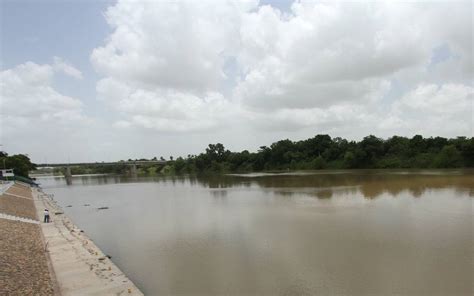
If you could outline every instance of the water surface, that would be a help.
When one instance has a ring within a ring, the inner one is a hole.
[[[369,171],[333,171],[278,174],[255,174],[200,178],[190,177],[132,179],[118,176],[88,176],[74,177],[72,186],[67,186],[63,178],[38,178],[47,193],[51,193],[72,219],[148,295],[332,295],[339,294],[362,295],[471,295],[473,276],[473,221],[474,171]],[[106,205],[109,210],[97,210]]]

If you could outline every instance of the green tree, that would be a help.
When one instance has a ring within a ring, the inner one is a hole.
[[[384,144],[383,140],[372,135],[363,138],[363,139],[360,143],[360,147],[363,152],[364,156],[363,157],[361,152],[361,158],[359,162],[359,167],[373,167],[377,160],[379,158],[383,155],[384,151]]]
[[[261,146],[257,152],[250,152],[246,150],[239,152],[229,152],[221,143],[209,144],[205,151],[198,155],[189,155],[185,158],[179,158],[168,164],[173,173],[212,173],[241,172],[271,170],[302,169],[349,168],[399,168],[460,167],[474,167],[474,138],[459,137],[452,139],[440,137],[423,138],[420,134],[410,138],[394,136],[386,140],[370,135],[357,142],[339,138],[332,138],[328,135],[317,135],[306,140],[294,141],[287,139],[275,142],[269,146]],[[95,166],[86,169],[91,171],[103,170],[107,172],[113,167],[118,171],[120,166],[101,167]]]
[[[27,155],[21,154],[14,155],[10,156],[7,153],[3,152],[2,153],[0,157],[0,165],[6,164],[5,165],[5,167],[9,169],[13,169],[15,174],[20,176],[27,177],[28,177],[28,172],[36,169],[36,165],[30,161],[29,157]]]
[[[460,148],[461,156],[462,154],[464,166],[469,167],[474,167],[474,138],[470,138],[472,139],[463,139],[463,141],[459,144]]]
[[[218,144],[209,144],[207,149],[206,147],[206,154],[212,162],[213,161],[224,161],[230,153],[230,151],[226,151],[224,145],[220,143],[216,143]]]
[[[458,151],[454,145],[447,145],[442,148],[442,149],[438,154],[435,159],[435,166],[439,168],[451,168],[460,167],[462,164],[462,157],[460,152]]]
[[[355,168],[356,166],[356,159],[354,153],[351,151],[347,151],[344,155],[344,167],[347,168]]]
[[[178,174],[183,173],[186,167],[186,163],[185,161],[182,157],[178,157],[174,162],[173,164],[175,172]]]
[[[319,156],[312,160],[311,164],[311,168],[314,169],[322,169],[326,168],[326,163],[325,159],[321,156]]]

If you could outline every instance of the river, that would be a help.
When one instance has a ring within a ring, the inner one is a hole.
[[[355,295],[473,295],[473,224],[474,170],[443,170],[427,171],[355,170],[351,171],[329,171],[277,174],[256,174],[209,177],[171,177],[131,179],[119,176],[75,176],[70,186],[60,177],[38,178],[46,193],[51,193],[68,215],[123,270],[146,295]]]

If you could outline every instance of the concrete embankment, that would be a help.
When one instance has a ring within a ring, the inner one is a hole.
[[[46,194],[38,188],[32,188],[18,184],[14,184],[0,198],[0,229],[3,237],[9,237],[8,241],[1,240],[1,263],[12,267],[0,273],[0,294],[5,291],[7,295],[135,295],[143,295],[140,291],[102,251],[75,225],[66,217],[62,209]],[[50,209],[51,223],[40,223],[37,219],[43,217],[44,208]],[[38,261],[34,268],[30,265]],[[34,285],[29,282],[42,283]],[[16,228],[25,230],[18,232]]]

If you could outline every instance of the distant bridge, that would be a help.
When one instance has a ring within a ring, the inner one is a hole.
[[[128,165],[133,166],[151,164],[165,164],[169,161],[163,160],[145,160],[141,161],[130,161],[108,162],[94,162],[86,163],[88,162],[78,163],[63,163],[45,164],[47,163],[41,164],[36,164],[37,168],[59,167],[64,167],[64,168],[68,167],[89,166],[93,166],[114,165]]]
[[[38,169],[55,167],[64,168],[66,169],[64,173],[66,179],[67,185],[72,184],[72,178],[71,167],[90,166],[118,165],[125,165],[130,166],[130,173],[132,177],[137,177],[137,166],[141,165],[156,164],[164,165],[169,161],[163,160],[139,160],[137,161],[129,161],[109,162],[77,163],[66,163],[44,164],[38,164],[36,165]]]

